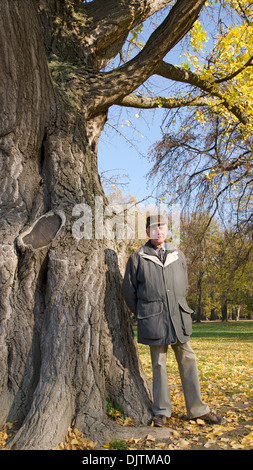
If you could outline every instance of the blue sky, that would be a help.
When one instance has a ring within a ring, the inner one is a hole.
[[[155,110],[142,110],[131,108],[127,108],[116,106],[112,106],[109,111],[108,118],[108,122],[103,130],[99,141],[98,150],[98,163],[99,173],[107,171],[106,176],[122,175],[122,181],[127,182],[123,175],[128,174],[128,185],[121,188],[125,194],[130,194],[136,197],[139,201],[151,195],[154,190],[154,184],[148,184],[146,176],[149,171],[152,167],[152,163],[147,159],[149,150],[155,142],[161,139],[162,135],[161,127],[166,110],[160,108]],[[173,83],[169,80],[154,75],[149,81],[148,86],[149,90],[156,96],[167,96],[173,94]],[[165,59],[171,63],[178,64],[185,59],[180,59],[181,48],[174,48]],[[149,200],[149,203],[154,203],[154,200]]]
[[[155,187],[154,183],[148,185],[146,175],[152,167],[152,163],[147,158],[148,152],[152,145],[162,137],[161,127],[165,114],[165,110],[160,108],[156,110],[141,110],[114,106],[109,109],[108,121],[100,137],[98,149],[98,163],[99,173],[107,171],[106,176],[121,175],[122,181],[127,182],[123,175],[128,174],[128,186],[121,188],[126,195],[130,194],[136,197],[139,201],[152,194],[156,195]],[[173,94],[173,91],[178,85],[170,81],[154,75],[148,82],[148,91],[155,96],[168,96]],[[166,61],[175,65],[179,65],[187,59],[181,55],[189,49],[189,45],[184,38],[165,57]],[[141,42],[145,42],[156,26],[155,22],[160,23],[162,19],[162,15],[168,11],[168,6],[163,12],[159,13],[152,19],[147,20],[144,24],[143,33],[137,37]],[[206,9],[202,9],[201,20],[208,31],[213,23]],[[116,58],[111,67],[119,65]],[[213,15],[217,8],[213,5],[212,9]],[[205,45],[211,47],[212,39]],[[152,199],[147,203],[155,203]],[[182,90],[185,88],[181,84]],[[143,90],[147,95],[147,90]],[[216,14],[219,16],[218,9]]]
[[[105,176],[110,177],[118,175],[120,180],[124,183],[128,183],[127,186],[119,186],[125,195],[130,194],[141,200],[151,194],[153,190],[152,186],[147,181],[146,175],[152,166],[147,157],[149,149],[161,136],[161,132],[160,128],[164,111],[160,109],[153,111],[146,110],[144,111],[120,109],[115,106],[109,111],[109,125],[107,124],[101,135],[98,148],[98,164],[100,173],[106,171]]]

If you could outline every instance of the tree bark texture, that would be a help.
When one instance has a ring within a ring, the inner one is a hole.
[[[139,423],[146,423],[151,415],[151,400],[150,387],[141,367],[127,309],[120,294],[122,274],[118,266],[124,264],[126,253],[124,242],[120,245],[111,240],[96,239],[76,241],[72,236],[73,206],[84,202],[94,209],[95,196],[101,196],[106,203],[97,170],[97,143],[106,120],[108,107],[122,95],[122,83],[129,80],[125,94],[131,93],[140,82],[140,74],[134,60],[129,70],[115,70],[111,83],[109,74],[102,74],[101,68],[116,55],[130,29],[142,19],[165,6],[166,1],[145,2],[144,11],[140,1],[106,2],[113,12],[116,4],[121,4],[120,13],[114,19],[101,8],[102,3],[97,0],[86,5],[76,1],[63,1],[3,0],[0,4],[0,91],[1,108],[0,127],[1,179],[1,236],[0,259],[1,272],[0,325],[0,393],[1,425],[8,421],[16,423],[17,431],[9,444],[15,449],[50,449],[63,440],[69,426],[73,424],[88,437],[95,440],[105,437],[109,423],[106,417],[106,397],[121,404],[125,413]],[[145,76],[149,76],[165,52],[166,46],[155,58],[152,66],[150,46],[148,46]],[[179,8],[193,6],[193,13],[184,28],[190,27],[203,2],[181,2]],[[158,40],[165,42],[165,32],[161,27]],[[145,62],[142,54],[139,61]]]

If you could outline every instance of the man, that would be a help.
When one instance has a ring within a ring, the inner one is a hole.
[[[168,344],[173,348],[178,365],[183,389],[188,417],[192,419],[201,417],[206,423],[217,424],[221,422],[222,418],[211,412],[207,404],[202,401],[201,397],[196,359],[195,354],[190,345],[189,341],[192,330],[192,322],[191,315],[193,311],[188,305],[186,300],[187,286],[187,273],[186,262],[184,254],[170,243],[165,243],[168,232],[168,227],[162,215],[147,217],[146,229],[149,240],[141,249],[134,252],[128,260],[122,288],[122,292],[128,306],[133,313],[137,314],[138,324],[138,342],[150,345],[150,349],[153,374],[153,421],[155,426],[163,426],[168,424],[171,413],[171,404],[168,385],[166,366]]]

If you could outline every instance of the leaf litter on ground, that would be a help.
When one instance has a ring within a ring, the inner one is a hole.
[[[129,427],[129,439],[122,440],[105,443],[102,447],[83,435],[79,430],[70,427],[64,441],[54,448],[54,450],[68,450],[119,449],[142,450],[147,449],[178,450],[199,449],[214,450],[218,449],[227,450],[244,450],[253,449],[253,423],[252,372],[253,360],[249,352],[251,345],[250,341],[231,337],[227,338],[221,337],[192,338],[191,343],[197,357],[202,395],[203,400],[208,403],[211,409],[226,418],[225,424],[209,426],[202,419],[190,420],[185,416],[185,405],[178,368],[172,351],[168,351],[167,366],[173,413],[168,426],[173,430],[169,439],[163,440],[159,436],[159,440],[152,436],[152,425],[149,433],[143,438],[137,438],[130,435],[134,424],[130,417],[122,416],[120,410],[111,408],[111,418],[123,426]],[[147,376],[152,380],[152,370],[150,360],[149,347],[144,345],[138,345],[141,360]],[[11,424],[7,423],[0,432],[0,449],[9,450],[8,439],[12,433]],[[250,326],[252,331],[253,321]]]

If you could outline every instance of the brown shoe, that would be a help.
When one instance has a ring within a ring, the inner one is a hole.
[[[206,422],[207,424],[211,424],[215,425],[216,424],[220,424],[225,422],[225,418],[222,417],[213,412],[210,411],[210,412],[204,415],[197,417],[199,418]]]
[[[169,421],[169,417],[168,417],[164,415],[158,414],[153,417],[153,420],[154,426],[161,427],[168,425]]]

